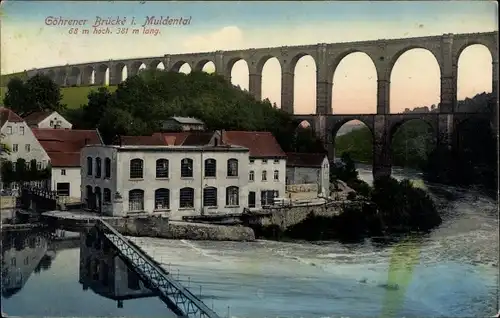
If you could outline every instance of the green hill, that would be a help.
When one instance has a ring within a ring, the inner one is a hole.
[[[88,93],[92,90],[97,90],[99,86],[80,86],[76,87],[67,87],[61,88],[61,92],[63,96],[62,103],[67,105],[71,109],[79,108],[83,104],[87,104],[87,97]],[[6,87],[0,87],[1,102],[3,105],[3,99],[5,94],[7,90]],[[108,89],[112,92],[116,90],[117,86],[109,86]]]

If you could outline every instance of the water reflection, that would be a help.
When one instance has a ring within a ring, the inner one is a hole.
[[[133,299],[157,296],[153,291],[146,287],[144,283],[135,272],[130,268],[125,263],[109,244],[107,241],[103,239],[93,230],[81,236],[80,243],[80,256],[79,281],[82,285],[84,290],[90,289],[99,295],[117,301],[117,308],[123,308],[123,301]]]
[[[8,299],[19,292],[23,287],[33,272],[38,273],[44,269],[48,269],[55,255],[54,253],[50,253],[48,249],[49,234],[44,232],[22,231],[5,231],[2,235],[1,276],[2,284],[1,293],[3,297]]]

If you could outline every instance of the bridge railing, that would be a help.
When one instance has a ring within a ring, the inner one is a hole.
[[[101,230],[122,255],[127,258],[138,274],[154,289],[160,293],[161,297],[178,316],[185,317],[216,318],[221,318],[204,303],[190,291],[178,282],[150,256],[122,235],[108,223],[101,219],[99,219],[96,224],[99,230]]]

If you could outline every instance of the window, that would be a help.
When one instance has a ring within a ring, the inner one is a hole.
[[[255,175],[254,171],[250,171],[249,174],[249,181],[254,181],[255,176],[253,175]]]
[[[155,210],[168,210],[170,207],[170,193],[169,189],[161,188],[156,190],[155,191]]]
[[[96,167],[95,176],[96,178],[100,178],[101,176],[102,171],[101,168],[102,170],[102,165],[101,158],[97,157],[99,158],[96,158]]]
[[[26,152],[30,152],[31,148],[30,149],[30,144],[26,144],[25,146],[25,150]]]
[[[21,129],[19,131],[20,135],[24,135],[25,131],[25,128],[22,126],[18,128]]]
[[[195,189],[186,187],[187,188],[182,188],[180,191],[180,208],[193,208],[194,206],[194,190]]]
[[[106,203],[110,203],[111,201],[111,190],[108,188],[104,188],[103,193],[103,202]]]
[[[70,194],[70,183],[68,182],[60,183],[59,181],[56,185],[57,194],[60,196],[69,196]]]
[[[37,169],[40,170],[42,169],[42,163],[41,162],[37,162],[36,165]]]
[[[235,186],[231,186],[227,188],[226,189],[226,205],[229,206],[238,206],[239,204],[239,188]]]
[[[129,211],[143,211],[144,209],[144,191],[139,189],[137,189],[129,191]]]
[[[267,171],[263,170],[265,171],[262,171],[262,181],[267,181]]]
[[[87,157],[87,174],[88,176],[92,176],[93,174],[93,161],[92,157]]]
[[[16,258],[15,257],[11,259],[11,264],[12,266],[16,266]]]
[[[111,159],[109,158],[105,158],[105,178],[110,178],[111,176]]]
[[[263,159],[262,162],[262,164],[267,164],[267,159]]]
[[[261,206],[266,206],[275,204],[274,203],[274,198],[278,197],[279,196],[279,192],[277,191],[270,190],[268,191],[261,191]]]
[[[181,177],[184,178],[192,178],[193,176],[193,160],[188,158],[185,158],[181,160]]]
[[[236,159],[229,159],[227,162],[227,176],[230,177],[237,177],[238,175],[238,160]]]
[[[18,144],[13,144],[12,151],[14,152],[18,152]]]
[[[205,187],[203,191],[203,206],[210,207],[216,207],[217,205],[217,188],[213,187]]]
[[[61,175],[65,176],[66,174],[66,169],[61,169]]]
[[[274,159],[273,163],[274,161],[274,164],[279,164],[280,162],[280,160],[278,159]]]
[[[250,164],[252,164],[256,161],[253,159],[251,159],[249,160]]]
[[[158,159],[156,162],[156,178],[168,178],[169,176],[169,161],[166,159]]]
[[[249,192],[248,200],[248,204],[249,208],[255,208],[256,204],[256,193],[252,191]]]
[[[214,159],[206,159],[205,162],[204,171],[205,177],[216,177],[216,160]]]
[[[24,260],[24,265],[29,265],[29,257],[26,257]]]
[[[130,179],[142,179],[143,177],[143,160],[141,159],[132,159],[130,162]]]
[[[279,181],[279,172],[280,171],[276,170],[274,172],[274,181]]]
[[[53,127],[54,126],[54,122],[52,119],[50,122],[50,127]]]
[[[12,134],[12,126],[7,126],[7,134],[10,135]]]

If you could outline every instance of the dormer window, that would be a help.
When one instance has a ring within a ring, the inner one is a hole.
[[[50,122],[50,127],[53,127],[54,126],[54,122],[52,119]]]

